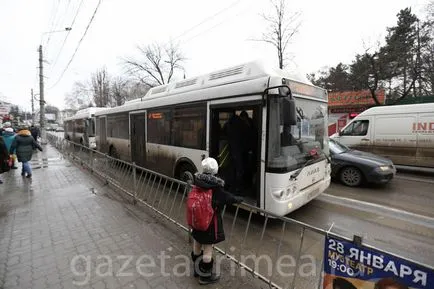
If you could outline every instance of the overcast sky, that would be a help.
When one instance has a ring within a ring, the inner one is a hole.
[[[30,111],[30,89],[39,92],[37,47],[42,43],[44,51],[45,98],[48,103],[64,109],[64,95],[71,92],[74,81],[84,81],[90,79],[90,74],[105,65],[109,74],[115,76],[125,73],[121,58],[137,54],[136,46],[157,42],[167,42],[172,39],[180,43],[182,51],[187,58],[185,65],[187,77],[191,77],[244,62],[261,58],[277,66],[276,52],[268,44],[250,40],[260,37],[266,26],[259,13],[270,11],[271,6],[269,0],[221,0],[217,1],[197,0],[162,0],[154,1],[132,0],[102,0],[98,11],[69,67],[65,70],[90,20],[99,0],[0,0],[0,99],[17,104]],[[430,0],[396,0],[392,1],[378,0],[351,1],[345,0],[311,0],[299,1],[287,0],[289,12],[300,12],[301,27],[298,34],[294,37],[289,51],[293,58],[287,67],[293,72],[304,74],[316,71],[325,66],[335,66],[338,62],[351,63],[356,53],[364,52],[364,48],[384,39],[386,28],[395,25],[397,20],[396,14],[405,7],[411,7],[414,13],[423,19],[425,6]],[[71,32],[45,32],[62,30],[73,23]]]

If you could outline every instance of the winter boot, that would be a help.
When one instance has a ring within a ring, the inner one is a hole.
[[[199,258],[203,256],[203,249],[199,255],[195,255],[194,252],[191,252],[191,256],[193,263],[194,277],[199,277],[199,272],[198,272],[199,270],[197,262]]]
[[[199,283],[200,285],[204,285],[211,284],[216,282],[220,279],[220,275],[218,275],[215,273],[213,273],[213,260],[210,260],[212,261],[208,263],[204,263],[202,259],[199,264],[200,275],[199,279]]]

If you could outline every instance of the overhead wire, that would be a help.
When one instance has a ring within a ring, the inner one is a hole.
[[[54,32],[58,32],[56,31],[65,29],[65,32],[67,29],[65,25],[65,19],[67,19],[68,12],[70,8],[70,5],[72,0],[68,0],[66,7],[63,7],[59,13],[57,20],[52,30],[49,31]],[[48,42],[44,50],[48,54],[46,55],[51,54],[49,43]],[[51,38],[51,33],[50,36]]]
[[[97,5],[91,18],[87,26],[83,35],[79,41],[75,50],[72,56],[67,64],[65,68],[62,72],[59,78],[54,85],[53,85],[48,89],[50,89],[56,86],[60,81],[72,62],[83,40],[86,35],[88,30],[90,26],[93,21],[102,1],[103,0],[99,0]]]
[[[68,31],[56,57],[55,60],[52,65],[51,72],[54,68],[54,67],[56,64],[63,49],[68,38],[70,34],[71,30],[68,30]],[[73,27],[77,17],[79,13],[83,3],[83,0],[81,0],[79,5],[72,22],[70,26],[68,27],[72,28]]]
[[[217,16],[230,9],[235,6],[239,3],[243,1],[244,0],[238,0],[233,2],[230,5],[222,9],[216,13],[204,19],[204,20],[190,28],[185,31],[173,39],[174,40],[178,39],[192,31],[198,27],[211,20]]]
[[[54,30],[54,23],[56,19],[56,18],[60,3],[60,0],[57,0],[57,5],[53,6],[53,9],[55,6],[54,13],[51,13],[52,17],[50,23],[51,21],[51,26],[49,23],[49,27],[47,31],[51,31]],[[51,36],[50,34],[46,43],[44,46],[48,46]],[[41,46],[42,44],[42,38],[41,40]]]
[[[181,41],[182,44],[185,44],[198,37],[223,24],[229,20],[230,19],[234,17],[240,16],[240,15],[244,14],[250,10],[252,8],[248,8],[250,9],[247,9],[240,11],[234,15],[232,16],[230,16],[224,19],[213,26],[187,39],[188,40]]]

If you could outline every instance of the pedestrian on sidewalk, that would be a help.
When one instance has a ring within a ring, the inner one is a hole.
[[[215,175],[218,173],[218,164],[216,160],[212,158],[205,158],[202,162],[203,173],[196,173],[194,176],[194,183],[193,188],[189,195],[189,205],[200,199],[199,203],[206,198],[214,210],[211,209],[212,216],[208,215],[210,222],[206,230],[199,230],[193,226],[192,230],[193,244],[193,249],[191,255],[194,265],[194,276],[199,278],[199,283],[203,285],[217,282],[220,276],[213,272],[213,245],[221,242],[225,240],[225,236],[222,217],[221,215],[224,205],[229,205],[242,202],[242,198],[235,196],[224,190],[224,181]],[[196,205],[194,203],[192,207],[188,207],[189,222],[198,218],[197,216],[191,215],[198,211],[194,209],[190,209]],[[206,204],[204,206],[198,205],[203,208]],[[199,216],[200,219],[204,216]],[[211,191],[212,197],[210,195]]]
[[[10,169],[8,164],[9,154],[5,144],[4,140],[2,136],[0,136],[0,174],[2,174],[5,172],[9,171]],[[0,178],[0,184],[3,184],[3,182]]]
[[[40,134],[39,130],[36,126],[32,125],[30,129],[31,134],[33,138],[34,138],[37,143],[38,141],[38,137]],[[34,146],[33,147],[34,150],[38,147]]]
[[[19,130],[17,135],[16,135],[11,147],[11,151],[16,151],[17,159],[18,157],[18,162],[22,162],[22,170],[21,175],[25,177],[27,173],[27,178],[32,178],[32,171],[31,166],[29,162],[31,160],[33,152],[33,145],[41,151],[42,151],[42,147],[35,141],[27,127],[24,127]]]
[[[15,134],[14,130],[10,127],[9,127],[4,130],[3,135],[4,141],[10,156],[13,160],[12,167],[10,168],[14,169],[18,169],[17,168],[15,164],[15,159],[13,156],[15,153],[15,151],[11,151],[11,147],[16,134]]]

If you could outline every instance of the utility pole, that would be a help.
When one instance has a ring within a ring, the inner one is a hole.
[[[417,61],[416,59],[417,66],[418,76],[417,74],[418,82],[418,89],[419,97],[422,96],[422,78],[421,74],[422,72],[421,49],[421,42],[420,35],[419,20],[417,20]],[[416,94],[415,92],[415,96],[417,96]]]
[[[31,89],[31,97],[32,117],[31,116],[32,121],[32,125],[36,124],[35,123],[34,105],[34,100],[33,89]]]
[[[46,140],[45,121],[45,111],[44,90],[43,69],[43,58],[42,45],[40,45],[38,50],[39,52],[39,67],[40,75],[39,73],[40,83],[39,82],[40,89],[40,93],[39,91],[40,97],[40,123],[41,143],[43,144],[47,144]]]

